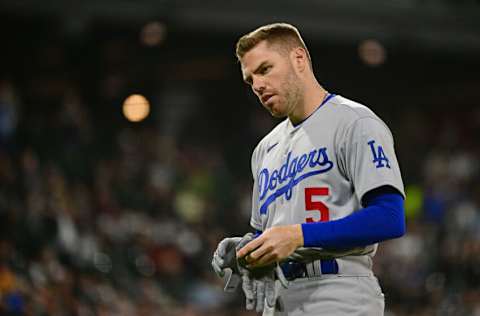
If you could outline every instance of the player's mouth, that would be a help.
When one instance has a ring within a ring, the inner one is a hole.
[[[271,94],[265,94],[267,95],[263,95],[261,98],[262,103],[265,105],[266,105],[266,103],[275,95]]]

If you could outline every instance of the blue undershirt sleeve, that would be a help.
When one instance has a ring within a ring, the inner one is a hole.
[[[350,215],[340,219],[327,222],[306,223],[302,224],[302,228],[305,247],[316,247],[336,249],[345,249],[373,244],[386,240],[403,236],[405,232],[404,200],[402,195],[393,189],[385,189],[383,188],[366,194],[363,199],[364,208],[354,212]]]

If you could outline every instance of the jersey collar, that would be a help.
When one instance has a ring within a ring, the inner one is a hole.
[[[291,123],[292,127],[295,128],[296,128],[302,124],[309,118],[325,104],[331,99],[337,95],[335,94],[326,92],[328,93],[322,102],[311,114],[301,121],[296,124]]]

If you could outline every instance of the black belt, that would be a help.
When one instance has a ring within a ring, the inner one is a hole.
[[[288,281],[291,281],[298,278],[312,277],[327,274],[338,274],[338,262],[334,259],[329,259],[327,260],[320,260],[321,274],[317,272],[317,274],[314,268],[313,274],[308,272],[307,268],[307,264],[299,262],[293,261],[288,261],[280,265],[285,276]]]

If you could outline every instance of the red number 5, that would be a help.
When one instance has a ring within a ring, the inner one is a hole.
[[[307,211],[316,211],[320,212],[320,220],[315,220],[311,217],[307,217],[306,220],[307,223],[329,221],[329,210],[327,206],[323,202],[319,201],[312,201],[313,196],[329,196],[329,187],[318,187],[316,188],[305,188],[305,206]]]

